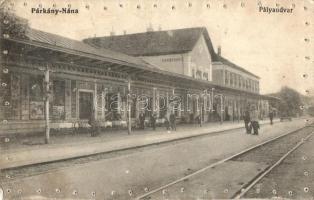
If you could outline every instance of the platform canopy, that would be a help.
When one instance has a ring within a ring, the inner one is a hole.
[[[1,39],[4,43],[4,46],[9,47],[9,56],[15,56],[16,58],[31,59],[37,60],[38,62],[50,64],[57,63],[65,64],[74,66],[83,66],[93,69],[97,68],[103,70],[122,74],[124,78],[136,79],[140,77],[144,78],[173,87],[179,87],[189,89],[210,90],[214,88],[218,91],[227,91],[233,93],[240,93],[244,95],[249,95],[258,98],[266,98],[262,95],[243,91],[214,84],[205,80],[200,80],[187,76],[163,70],[156,66],[144,61],[140,58],[130,56],[109,50],[96,48],[81,41],[71,39],[61,36],[29,28],[25,32],[25,37],[13,37],[5,38],[1,35]]]

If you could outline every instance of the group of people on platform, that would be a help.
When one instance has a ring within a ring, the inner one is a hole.
[[[259,133],[260,126],[259,123],[259,113],[256,107],[254,106],[250,107],[252,108],[246,110],[244,116],[244,120],[246,132],[247,134],[258,135]],[[273,122],[274,114],[272,110],[271,108],[269,114],[270,124],[273,125]],[[253,129],[253,134],[252,132]]]
[[[246,132],[248,134],[258,135],[258,131],[260,127],[259,125],[258,116],[258,112],[256,108],[257,107],[252,106],[251,108],[246,110],[244,116],[244,120]],[[252,130],[253,128],[253,132],[252,134]]]
[[[259,113],[256,107],[254,106],[250,106],[245,112],[243,117],[245,125],[246,132],[247,134],[258,135],[260,126],[259,123]],[[172,130],[176,131],[176,117],[174,112],[171,112],[168,119],[165,115],[164,120],[164,126],[165,126],[167,130]],[[100,133],[99,127],[96,123],[95,116],[94,118],[95,111],[93,110],[91,114],[91,118],[88,123],[91,125],[91,136],[96,136]],[[139,129],[145,130],[145,113],[141,112],[138,119],[139,121]],[[150,116],[150,125],[153,129],[154,130],[156,129],[157,115],[156,113],[152,113]],[[201,116],[199,115],[193,120],[200,126],[202,126],[201,120]],[[272,110],[270,110],[269,115],[270,123],[272,126],[273,122],[274,114]],[[252,132],[253,129],[253,134]]]
[[[167,130],[176,130],[176,117],[174,113],[173,112],[169,115],[169,119],[166,117],[164,117],[164,124]],[[139,116],[139,128],[143,130],[145,129],[145,113],[143,112],[141,112]],[[156,128],[156,123],[157,117],[156,113],[152,113],[150,117],[150,124],[154,131]]]

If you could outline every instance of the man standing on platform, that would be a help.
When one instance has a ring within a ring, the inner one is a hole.
[[[151,122],[151,125],[154,131],[156,128],[156,118],[157,118],[155,113],[154,112],[151,116],[151,120],[150,118]]]
[[[145,122],[145,117],[144,112],[141,112],[139,116],[140,128],[140,129],[144,130]]]
[[[169,117],[170,119],[170,121],[171,129],[176,131],[176,118],[173,111],[172,111]]]
[[[252,106],[251,117],[251,126],[252,126],[254,133],[253,131],[253,135],[258,135],[259,124],[258,119],[258,111],[255,106]]]
[[[274,114],[272,109],[271,107],[269,114],[270,124],[273,125],[273,120]]]
[[[247,134],[251,134],[251,127],[250,123],[251,121],[249,108],[248,110],[247,108],[244,114],[244,120],[246,132]]]
[[[99,126],[97,121],[95,117],[95,110],[93,107],[92,112],[90,118],[88,122],[91,127],[91,137],[95,137],[95,136],[99,135]]]

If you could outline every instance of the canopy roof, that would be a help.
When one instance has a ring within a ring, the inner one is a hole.
[[[244,95],[251,95],[260,98],[266,98],[262,95],[230,88],[223,87],[204,80],[200,80],[183,75],[162,70],[157,67],[145,62],[142,59],[114,52],[110,50],[100,49],[95,48],[80,41],[74,40],[53,34],[33,29],[29,29],[26,33],[27,38],[4,38],[0,36],[1,40],[4,40],[8,42],[12,42],[17,45],[13,48],[18,48],[22,49],[21,52],[26,55],[35,55],[41,57],[43,61],[49,62],[53,62],[56,58],[70,63],[81,64],[90,67],[98,67],[106,69],[109,67],[113,68],[110,70],[124,73],[145,76],[152,79],[161,81],[171,82],[175,85],[179,85],[183,83],[191,88],[206,89],[216,88],[218,90],[222,90],[239,93],[240,92]],[[27,50],[23,48],[27,46]]]

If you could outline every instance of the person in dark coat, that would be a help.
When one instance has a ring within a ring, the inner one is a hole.
[[[250,113],[252,127],[254,132],[253,131],[253,135],[257,135],[259,134],[258,131],[259,127],[258,111],[256,107],[254,105],[251,110],[251,115]]]
[[[145,116],[143,112],[141,114],[140,112],[139,119],[140,125],[140,129],[144,130],[145,124]]]
[[[95,117],[95,109],[92,109],[92,114],[91,112],[90,118],[88,122],[91,127],[91,137],[95,137],[95,136],[99,135],[99,127]]]
[[[251,120],[250,115],[250,111],[247,109],[244,114],[244,120],[246,132],[247,134],[251,134],[251,126],[250,124]]]
[[[151,122],[151,125],[154,131],[156,128],[156,115],[154,112],[151,116],[151,120],[150,118]]]
[[[198,115],[196,118],[196,120],[197,124],[201,127],[202,126],[201,119],[201,115]]]
[[[270,124],[273,125],[273,119],[274,115],[273,110],[270,110],[269,114]]]
[[[176,131],[176,118],[173,112],[172,111],[169,117],[170,119],[170,123],[171,129]]]

